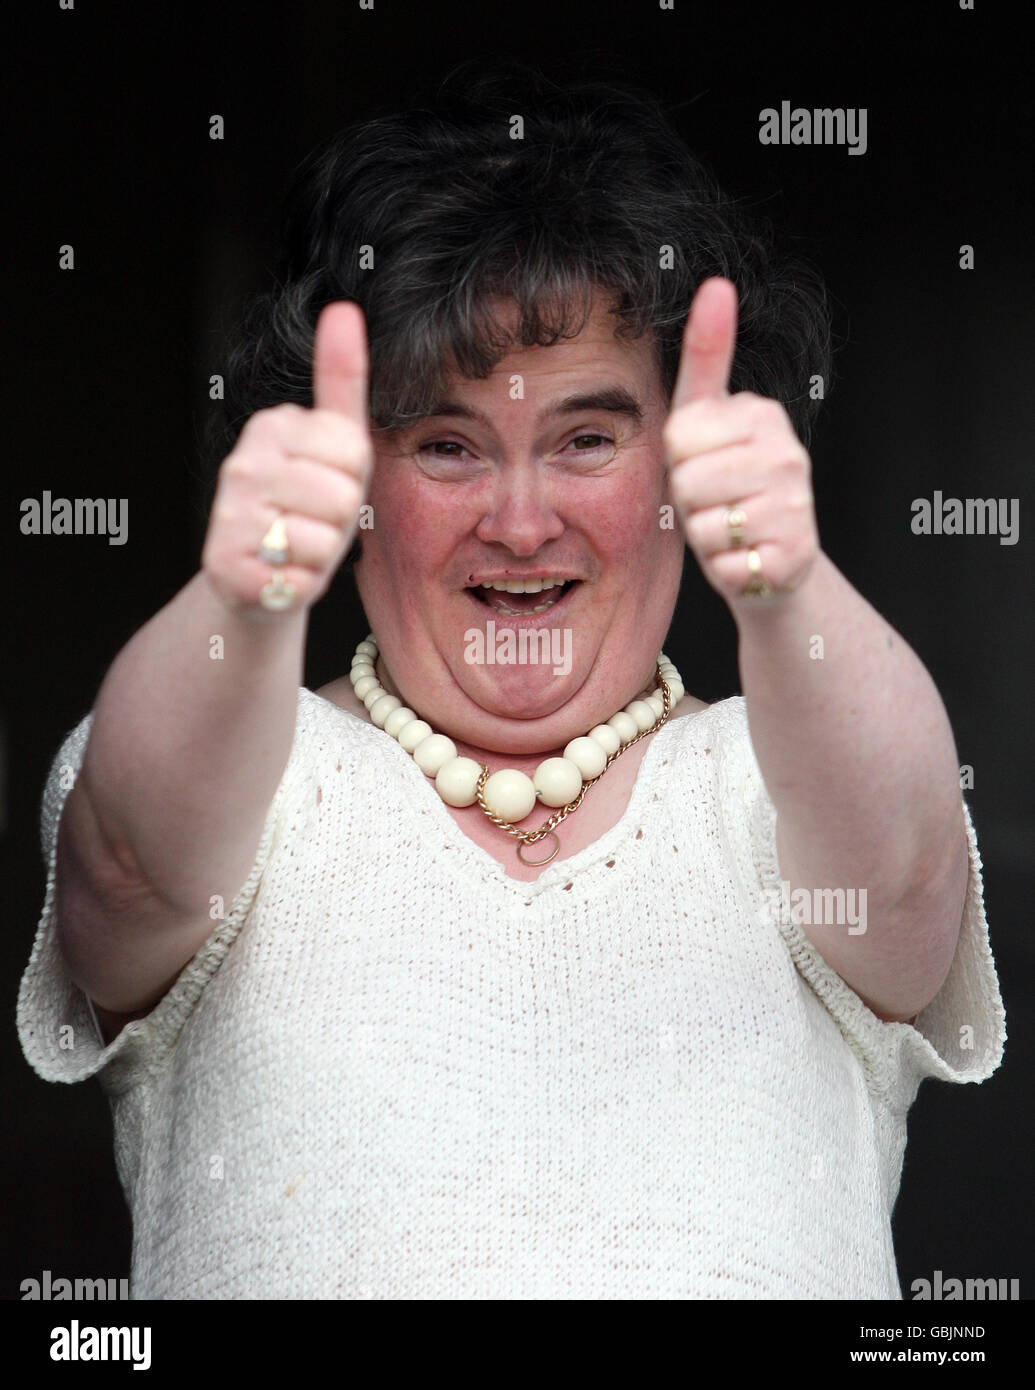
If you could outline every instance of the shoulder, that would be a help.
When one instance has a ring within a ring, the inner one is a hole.
[[[356,696],[349,678],[345,676],[334,680],[314,690],[303,686],[300,695],[300,708],[305,710],[310,716],[319,719],[340,720],[343,712],[367,722],[365,708]]]
[[[343,727],[347,733],[357,733],[357,726],[361,726],[365,735],[375,729],[370,720],[365,705],[357,698],[349,676],[343,676],[323,685],[314,691],[304,688],[304,698],[310,720],[321,726],[332,725],[340,731]]]
[[[764,787],[751,739],[744,696],[735,695],[687,712],[685,716],[671,719],[661,734],[697,794],[703,794],[708,787],[724,815],[742,815],[758,802]],[[710,770],[702,781],[706,769]]]
[[[742,695],[734,695],[709,704],[685,695],[670,718],[669,723],[681,729],[685,737],[697,737],[705,732],[742,745],[749,740],[746,701]]]
[[[380,732],[370,722],[365,708],[355,695],[349,677],[333,680],[315,690],[300,686],[296,743],[324,745],[329,742],[336,746],[366,740],[371,734]]]
[[[332,704],[345,708],[352,709],[355,703],[355,697],[350,678],[346,676],[342,676],[322,686],[313,692],[309,692]]]
[[[671,712],[670,719],[678,719],[688,715],[697,715],[709,707],[707,703],[688,694],[684,694]]]

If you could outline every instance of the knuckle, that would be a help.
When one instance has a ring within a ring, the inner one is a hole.
[[[342,477],[340,486],[334,490],[331,507],[331,523],[339,530],[351,525],[355,518],[362,500],[362,491],[355,482]]]
[[[257,410],[246,422],[242,434],[247,431],[251,435],[269,438],[277,435],[284,422],[301,412],[301,408],[292,403],[284,402]]]
[[[217,497],[210,514],[209,535],[219,534],[229,530],[234,525],[237,515],[236,509],[231,506],[224,500]]]
[[[227,573],[230,567],[226,544],[218,542],[206,542],[202,555],[202,568],[210,573],[219,574]]]
[[[359,462],[364,462],[373,459],[373,444],[369,432],[360,424],[354,421],[342,419],[341,422],[345,452]]]
[[[705,541],[708,529],[707,521],[700,513],[692,513],[687,516],[685,523],[685,528],[688,539],[695,547],[700,546]]]
[[[255,450],[246,446],[238,446],[225,460],[221,468],[222,480],[232,483],[249,482],[254,482],[258,477],[259,472],[257,456]]]
[[[796,564],[800,566],[808,562],[815,550],[814,535],[809,532],[799,535],[791,544],[790,553]]]
[[[667,418],[662,431],[663,442],[670,452],[677,453],[691,441],[696,426],[700,418],[701,412],[695,408],[701,402],[689,402],[679,407]]]
[[[325,517],[326,524],[334,529],[337,534],[350,525],[355,510],[348,501],[340,497],[336,497],[326,510]]]
[[[669,476],[669,487],[674,499],[684,505],[689,506],[692,501],[693,475],[688,462],[673,468]]]
[[[353,466],[365,466],[373,458],[373,448],[369,437],[362,427],[350,421],[342,421],[341,448],[340,453],[343,461]]]
[[[315,407],[309,412],[309,418],[313,425],[325,433],[334,437],[343,437],[358,429],[357,422],[337,411],[325,408]]]
[[[363,465],[372,455],[372,444],[367,430],[357,422],[329,410],[311,411],[305,434],[307,448],[316,458],[348,466]]]
[[[790,478],[798,478],[804,472],[804,460],[802,455],[797,449],[780,455],[776,466],[782,475]]]
[[[321,573],[325,573],[335,567],[343,551],[343,538],[340,531],[328,528],[318,541],[314,551],[316,566]]]
[[[760,428],[773,428],[781,424],[786,418],[783,406],[776,399],[751,391],[740,393],[740,398],[743,403],[742,408],[747,418]]]
[[[725,552],[720,552],[711,558],[710,565],[713,576],[720,584],[727,588],[735,587],[739,568],[741,563],[735,555]]]
[[[793,434],[793,427],[784,405],[779,401],[773,398],[763,398],[760,410],[760,417],[774,429],[785,431],[790,430]]]
[[[297,434],[304,448],[308,450],[316,451],[337,441],[338,437],[337,423],[329,411],[314,409],[307,413],[305,420],[301,422]]]
[[[323,596],[329,586],[331,575],[327,573],[316,573],[312,571],[300,572],[293,580],[298,590],[299,602],[307,607]]]

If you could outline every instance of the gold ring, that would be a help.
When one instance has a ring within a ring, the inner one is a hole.
[[[742,596],[757,597],[767,597],[772,591],[771,587],[765,579],[762,570],[761,561],[757,551],[753,548],[748,551],[747,561],[750,577],[748,583],[741,591]]]
[[[727,507],[725,511],[725,522],[731,547],[736,548],[741,547],[744,543],[745,538],[743,529],[746,524],[746,514],[740,507]]]
[[[276,569],[271,580],[260,590],[260,601],[263,607],[271,611],[283,611],[291,607],[297,596],[297,590],[295,586],[284,579],[281,569]]]
[[[289,550],[284,523],[282,516],[277,516],[261,540],[258,553],[260,558],[274,565],[282,565],[288,562]]]
[[[538,860],[526,859],[522,852],[528,845],[527,841],[520,841],[516,850],[517,856],[521,862],[529,866],[539,866],[550,862],[556,855],[560,847],[559,839],[555,831],[551,830],[546,833],[554,840],[554,848],[546,857]]]

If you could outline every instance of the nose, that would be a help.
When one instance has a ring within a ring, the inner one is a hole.
[[[551,493],[551,484],[532,463],[508,466],[498,469],[494,479],[489,507],[476,528],[475,534],[482,542],[501,544],[516,555],[529,556],[534,554],[548,541],[560,538],[566,525],[558,514]]]

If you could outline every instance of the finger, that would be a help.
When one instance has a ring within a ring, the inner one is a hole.
[[[736,550],[720,552],[708,559],[709,581],[728,602],[741,601],[750,607],[760,603],[778,601],[796,586],[801,567],[786,551],[785,547],[773,541],[760,541],[756,545]],[[765,596],[749,595],[744,591],[756,580],[749,558],[752,551],[757,555],[760,566],[759,578],[770,591]]]
[[[315,407],[333,410],[345,415],[366,427],[368,407],[367,390],[368,360],[364,317],[358,305],[350,301],[337,301],[324,307],[317,322],[314,342],[313,399]]]
[[[750,445],[735,445],[681,463],[669,471],[668,480],[673,499],[683,510],[694,511],[713,506],[737,505],[742,498],[752,497],[768,488],[772,481],[772,464],[768,459],[760,458],[756,449]]]
[[[733,282],[722,277],[710,277],[697,288],[684,328],[679,368],[671,404],[672,410],[691,401],[705,397],[724,397],[728,392],[729,379],[734,355],[737,324],[738,294]]]
[[[663,439],[670,466],[729,447],[750,443],[755,440],[759,426],[756,407],[744,393],[720,401],[712,397],[689,403],[669,415],[663,428]]]
[[[310,458],[344,471],[360,474],[364,471],[371,447],[369,432],[351,419],[335,411],[315,409],[302,411],[296,416],[286,416],[281,423],[278,438],[281,449],[293,458]]]
[[[256,483],[258,492],[264,502],[280,512],[302,515],[341,527],[353,525],[365,495],[365,479],[361,474],[342,469],[330,469],[317,460],[293,455],[290,468],[272,467],[259,473]]]
[[[269,515],[279,517],[282,523],[291,566],[323,573],[342,557],[346,539],[340,527],[332,522],[294,513],[286,514],[276,512]],[[253,560],[260,566],[265,566],[269,577],[270,562],[246,550],[244,556],[247,566],[247,572],[251,573]]]
[[[684,519],[686,535],[698,558],[709,558],[726,550],[745,549],[776,538],[781,522],[785,520],[778,511],[773,499],[767,492],[730,503],[714,506],[706,506],[689,512]],[[727,512],[737,508],[743,513],[742,540],[734,541],[727,520]]]

